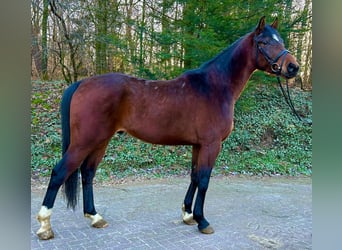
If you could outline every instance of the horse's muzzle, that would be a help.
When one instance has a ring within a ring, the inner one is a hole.
[[[288,78],[292,78],[296,76],[299,70],[299,65],[293,63],[289,63],[287,67],[287,72],[286,77]]]

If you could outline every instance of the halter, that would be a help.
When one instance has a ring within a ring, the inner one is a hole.
[[[270,64],[272,72],[273,72],[278,76],[280,76],[282,67],[284,63],[285,58],[289,51],[285,49],[279,52],[277,56],[273,59],[269,56],[263,48],[259,46],[258,41],[256,38],[256,36],[254,36],[254,40],[256,45],[256,63],[258,68],[258,60],[259,50],[261,53],[269,64]],[[276,62],[282,57],[283,57],[280,65]]]
[[[256,46],[256,64],[258,68],[258,54],[259,50],[261,53],[269,64],[270,64],[272,72],[276,73],[278,83],[286,102],[287,103],[294,114],[298,119],[298,120],[303,122],[309,125],[312,125],[312,121],[308,120],[303,120],[299,115],[294,107],[293,103],[290,96],[289,90],[288,81],[286,80],[287,93],[286,94],[283,87],[281,84],[280,78],[282,66],[283,66],[285,58],[288,53],[290,53],[289,51],[285,49],[279,52],[277,56],[273,59],[269,56],[263,48],[259,46],[258,41],[255,34],[254,39]],[[276,62],[282,57],[283,57],[280,65]]]

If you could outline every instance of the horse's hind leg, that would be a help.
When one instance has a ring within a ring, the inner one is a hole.
[[[84,216],[91,219],[91,226],[98,228],[102,228],[108,226],[108,223],[103,219],[101,215],[96,212],[94,203],[93,192],[93,180],[98,165],[103,158],[108,141],[104,146],[90,154],[87,158],[83,163],[81,167],[82,183],[83,196],[83,200]]]
[[[38,237],[43,240],[51,239],[55,236],[51,228],[50,219],[52,208],[54,204],[58,191],[60,187],[68,177],[72,173],[78,168],[82,160],[74,158],[70,155],[72,154],[66,153],[63,157],[53,169],[51,175],[50,181],[43,201],[42,206],[38,214],[37,218],[41,225],[40,229],[37,232]]]

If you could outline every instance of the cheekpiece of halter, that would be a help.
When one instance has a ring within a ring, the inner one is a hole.
[[[256,63],[258,66],[258,52],[260,51],[261,53],[270,65],[271,67],[272,72],[279,76],[281,73],[282,66],[283,66],[286,55],[287,53],[288,55],[289,51],[285,49],[285,50],[280,51],[277,56],[273,59],[269,56],[263,48],[259,46],[256,36],[255,35],[254,39],[256,46],[257,50],[256,51]],[[281,57],[283,57],[280,65],[277,63],[278,61]]]

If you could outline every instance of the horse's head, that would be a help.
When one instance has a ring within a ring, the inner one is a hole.
[[[278,19],[276,18],[274,22],[270,25],[266,25],[264,16],[260,20],[258,25],[254,32],[254,39],[256,54],[256,62],[257,68],[266,72],[287,78],[291,78],[295,77],[299,70],[299,66],[294,56],[290,54],[288,50],[284,46],[283,40],[282,39],[277,31]]]

